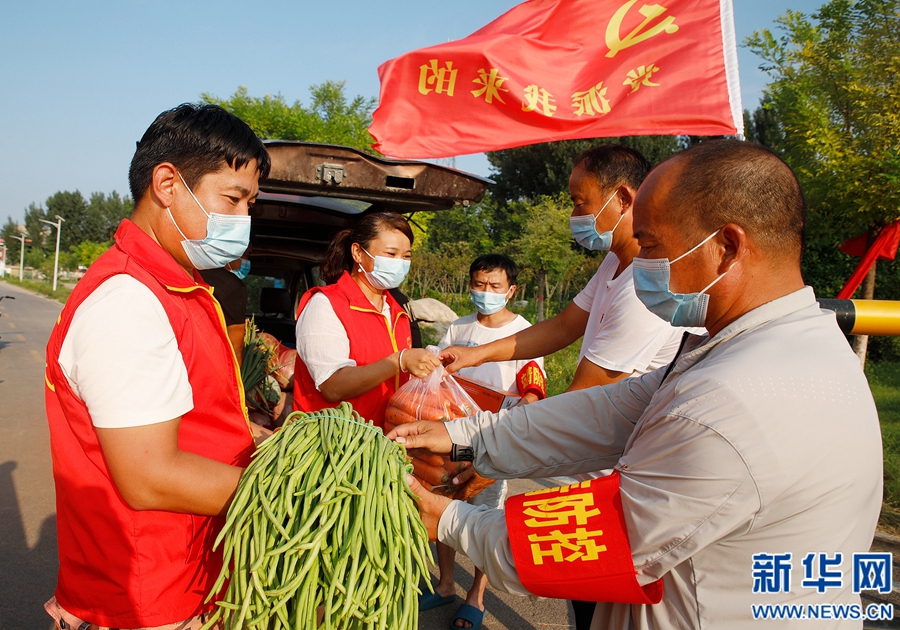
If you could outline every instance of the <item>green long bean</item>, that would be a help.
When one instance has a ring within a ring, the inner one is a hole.
[[[243,628],[311,630],[321,627],[348,630],[376,627],[404,630],[416,628],[418,583],[428,570],[426,562],[432,562],[426,534],[404,476],[410,469],[404,446],[388,441],[379,429],[359,417],[346,402],[336,408],[290,415],[281,431],[262,443],[244,474],[214,548],[223,545],[224,564],[206,601],[215,601],[217,608],[202,630],[207,630],[220,618],[227,630]]]

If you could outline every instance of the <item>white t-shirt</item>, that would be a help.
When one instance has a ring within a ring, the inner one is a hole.
[[[498,328],[488,328],[477,321],[477,313],[459,318],[451,324],[438,346],[442,349],[454,345],[468,347],[474,347],[510,336],[530,327],[530,322],[518,315],[510,323]],[[474,367],[464,368],[458,374],[518,394],[516,375],[530,360],[491,362]],[[535,359],[543,372],[543,358]]]
[[[594,364],[609,370],[627,373],[637,376],[669,364],[675,356],[683,333],[687,330],[693,331],[698,330],[673,327],[648,310],[636,296],[633,283],[633,269],[630,264],[618,277],[613,278],[620,262],[614,253],[609,252],[588,284],[573,300],[577,307],[590,313],[578,359],[586,358]]]
[[[335,312],[327,296],[320,292],[311,298],[301,313],[296,323],[296,348],[299,356],[308,369],[317,389],[336,372],[343,367],[354,367],[358,364],[350,356],[350,342],[344,326]],[[387,299],[384,299],[382,313],[390,323],[390,306]]]
[[[183,415],[193,408],[192,390],[172,326],[160,302],[147,286],[127,274],[118,274],[105,281],[77,308],[61,348],[58,362],[73,392],[86,404],[94,425],[101,428],[117,428],[143,426],[168,421]]]

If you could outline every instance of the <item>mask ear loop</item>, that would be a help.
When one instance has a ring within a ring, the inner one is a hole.
[[[618,192],[618,187],[617,187],[601,208],[596,215],[593,215],[594,219],[593,224],[596,232],[596,222],[600,215],[605,209],[612,200],[614,198],[615,198]],[[613,231],[616,230],[614,226]],[[618,225],[618,221],[616,225]],[[620,220],[621,222],[621,215]]]
[[[189,193],[195,201],[203,213],[210,219],[210,216],[194,194],[191,189],[187,184],[182,175],[180,171],[176,171]]]
[[[713,286],[723,278],[731,269],[735,265],[733,265],[727,270],[721,274],[705,287],[705,288],[698,292],[698,296],[704,294]],[[701,246],[721,231],[722,228],[711,234],[692,249],[681,256],[677,260],[685,256]]]
[[[614,233],[621,221],[624,217],[624,212],[620,217],[619,219],[614,226],[610,231],[612,233]]]
[[[685,257],[700,247],[715,236],[721,231],[721,227],[708,236],[702,240],[702,241],[686,252],[670,262],[671,264]]]
[[[176,229],[185,241],[189,241],[189,240],[180,229],[171,212],[170,208],[167,205],[166,209],[171,220]]]
[[[370,254],[366,249],[357,243],[360,249],[361,250],[367,255],[375,261],[375,257]],[[357,262],[358,268],[359,273],[367,274],[368,272],[362,266],[360,262]],[[374,272],[374,267],[373,270]]]

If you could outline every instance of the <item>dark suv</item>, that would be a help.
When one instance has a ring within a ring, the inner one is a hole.
[[[416,212],[444,210],[476,202],[482,198],[490,181],[458,170],[426,162],[384,159],[347,147],[302,142],[270,141],[265,143],[272,159],[271,175],[260,183],[260,195],[251,212],[251,276],[247,278],[250,311],[260,329],[272,334],[287,345],[294,345],[295,314],[300,295],[309,288],[322,283],[318,276],[318,265],[331,239],[338,231],[351,226],[365,214],[380,211],[394,211],[409,216]]]

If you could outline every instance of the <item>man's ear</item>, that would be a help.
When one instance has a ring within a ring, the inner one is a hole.
[[[727,271],[735,264],[747,256],[750,252],[748,235],[742,227],[733,223],[728,223],[722,227],[716,236],[715,240],[722,250],[722,257],[720,261],[717,273],[721,274]]]
[[[622,209],[622,214],[626,213],[633,207],[636,191],[627,185],[622,185],[618,187],[617,198],[619,199]]]
[[[153,169],[150,190],[151,193],[160,206],[167,208],[172,204],[174,197],[174,187],[175,181],[178,177],[177,171],[173,164],[166,162],[159,164]]]

